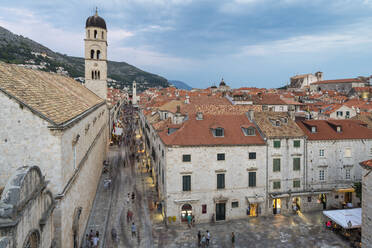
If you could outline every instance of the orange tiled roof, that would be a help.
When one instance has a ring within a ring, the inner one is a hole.
[[[372,130],[367,128],[363,122],[355,120],[308,120],[304,121],[296,121],[299,126],[305,133],[309,140],[334,140],[357,139],[372,139]],[[311,131],[311,126],[315,126],[317,130],[314,134]],[[336,126],[340,126],[342,131],[337,133]]]
[[[312,85],[326,84],[339,83],[347,83],[360,82],[362,81],[358,78],[352,78],[348,79],[343,79],[329,80],[325,80],[312,83]]]
[[[0,62],[0,90],[10,95],[39,113],[45,119],[55,125],[60,125],[70,120],[95,106],[105,101],[91,91],[70,77],[62,76],[57,74],[23,68],[16,65]]]
[[[241,126],[252,125],[244,113],[240,115],[204,115],[202,120],[196,120],[195,115],[190,116],[190,119],[183,123],[183,125],[178,130],[173,133],[168,135],[167,125],[163,130],[159,132],[159,136],[166,145],[192,146],[225,145],[227,146],[232,145],[264,145],[265,143],[263,139],[258,132],[253,136],[245,136],[242,130]],[[224,128],[224,137],[214,137],[211,128],[216,126]]]
[[[367,160],[359,163],[360,165],[366,169],[372,170],[372,158],[371,160]]]

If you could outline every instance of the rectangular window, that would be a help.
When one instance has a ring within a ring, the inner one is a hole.
[[[293,158],[293,170],[296,171],[300,170],[300,161],[301,163],[300,158]]]
[[[249,155],[249,159],[253,159],[251,160],[256,159],[256,152],[250,152]]]
[[[337,117],[342,117],[343,116],[343,112],[341,111],[337,111],[336,114]]]
[[[319,179],[320,181],[324,181],[325,179],[325,171],[324,170],[320,170],[319,173]]]
[[[225,187],[225,174],[217,174],[217,189],[224,189]]]
[[[344,157],[348,158],[352,157],[352,155],[351,148],[345,148],[345,150]]]
[[[248,128],[247,131],[247,135],[250,136],[254,136],[255,134],[255,129],[253,128]]]
[[[300,140],[294,140],[293,145],[293,146],[298,148],[299,146],[300,148]]]
[[[218,154],[217,155],[217,159],[218,161],[225,160],[225,154],[224,153],[220,153]]]
[[[216,128],[215,131],[215,136],[218,137],[223,137],[224,135],[224,129],[222,128]]]
[[[279,140],[276,141],[275,140],[273,144],[274,148],[280,148],[281,146],[281,141]]]
[[[307,199],[308,202],[311,202],[312,201],[312,197],[310,196],[308,196]]]
[[[249,187],[256,187],[256,172],[249,172]]]
[[[275,181],[277,182],[273,182],[273,189],[280,189],[281,187],[281,182],[279,181]]]
[[[202,214],[206,214],[207,212],[207,205],[206,204],[202,204]]]
[[[320,157],[324,157],[324,153],[325,155],[324,150],[325,149],[320,149],[319,151],[319,155]]]
[[[351,179],[351,170],[350,169],[346,169],[345,173],[347,174],[345,175],[347,180]]]
[[[280,158],[277,158],[273,159],[273,171],[276,172],[280,172]]]
[[[183,191],[191,191],[191,175],[186,175],[184,176],[183,177]]]
[[[300,188],[300,180],[294,180],[293,183],[293,188]]]
[[[231,207],[234,208],[238,208],[239,206],[239,202],[238,201],[234,201],[231,203]]]
[[[191,162],[191,155],[189,154],[184,154],[182,157],[182,161],[185,162]]]
[[[345,119],[346,117],[347,119],[350,118],[350,112],[348,111],[346,111]]]

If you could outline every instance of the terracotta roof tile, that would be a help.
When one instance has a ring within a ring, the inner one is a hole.
[[[366,169],[372,170],[372,160],[368,160],[364,161],[359,163],[359,164]]]
[[[257,124],[267,137],[272,138],[297,137],[304,137],[305,135],[304,133],[289,116],[287,113],[277,112],[254,112],[254,118]],[[280,126],[275,126],[275,120],[280,122]]]
[[[54,124],[59,125],[79,115],[98,104],[105,101],[76,81],[71,78],[51,73],[44,72],[36,70],[26,69],[19,66],[0,62],[0,89],[35,110],[48,119]]]
[[[358,78],[351,78],[349,79],[343,79],[329,80],[325,80],[312,83],[312,85],[324,84],[341,83],[349,83],[356,82],[360,82],[362,81]]]
[[[214,145],[263,145],[265,144],[263,139],[258,132],[253,136],[245,136],[242,130],[241,126],[251,124],[245,114],[239,115],[203,115],[203,120],[196,120],[195,115],[191,116],[190,119],[183,123],[181,127],[176,131],[169,135],[167,128],[161,131],[159,135],[163,142],[167,145],[193,146]],[[224,137],[214,137],[212,133],[211,127],[215,125],[217,122],[219,127],[224,128]]]
[[[357,120],[308,120],[304,121],[296,121],[299,126],[305,133],[309,140],[334,140],[357,139],[372,139],[372,130],[367,128],[365,123]],[[314,133],[311,132],[311,127],[316,126],[316,132]],[[341,126],[341,132],[337,132],[336,126]]]

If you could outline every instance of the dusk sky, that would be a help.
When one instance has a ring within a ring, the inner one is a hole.
[[[82,57],[85,22],[88,16],[93,15],[96,5],[100,16],[106,20],[108,31],[108,59],[116,61],[124,61],[147,71],[169,78],[183,81],[194,87],[204,88],[220,82],[222,76],[228,85],[235,88],[243,86],[268,87],[281,87],[294,75],[323,71],[325,79],[349,78],[360,76],[368,76],[372,74],[372,0],[233,0],[229,1],[207,0],[125,0],[88,0],[52,0],[2,0],[0,8],[0,26],[13,32],[30,38],[60,53]]]

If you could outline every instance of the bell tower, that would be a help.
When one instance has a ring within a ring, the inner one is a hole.
[[[95,15],[89,17],[86,21],[86,35],[84,40],[85,46],[85,87],[86,87],[100,97],[106,100],[107,96],[107,31],[106,24],[103,18],[101,18],[98,14],[97,8]]]

